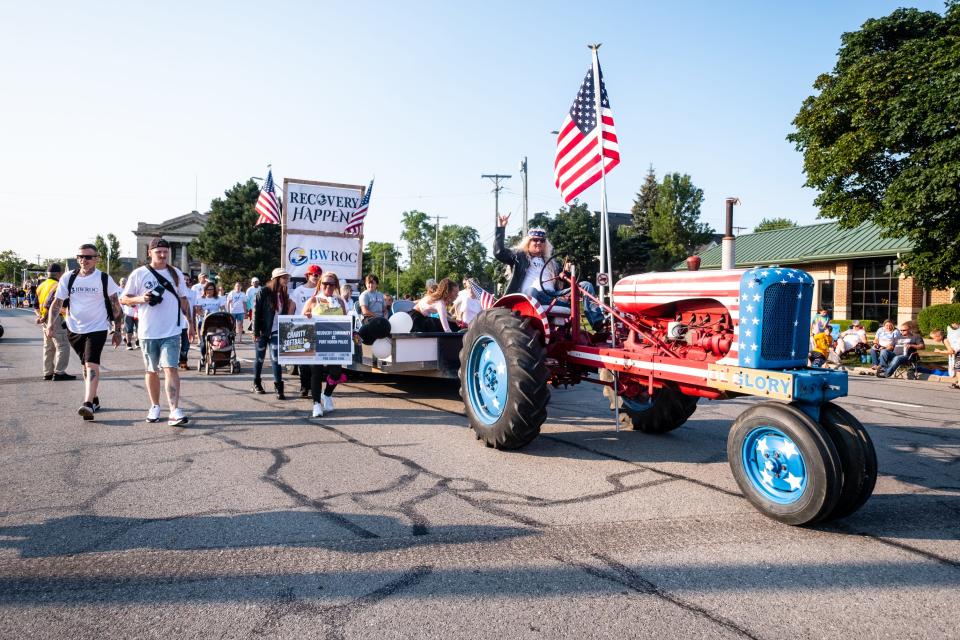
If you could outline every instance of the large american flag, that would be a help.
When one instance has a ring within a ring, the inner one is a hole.
[[[260,194],[255,208],[258,215],[255,225],[266,224],[280,224],[280,206],[275,194],[274,183],[272,176],[272,170],[268,170],[268,175]]]
[[[578,195],[599,180],[603,172],[609,172],[619,164],[620,158],[617,136],[607,94],[598,62],[597,68],[600,76],[602,149],[596,132],[596,99],[593,68],[589,69],[576,97],[562,125],[558,136],[555,160],[555,183],[566,203],[570,205]],[[601,151],[604,162],[601,166]]]
[[[469,283],[474,296],[479,300],[482,309],[487,309],[493,306],[495,299],[493,295],[481,287],[474,279],[470,279]]]
[[[370,197],[372,192],[373,181],[372,179],[365,193],[357,210],[351,214],[344,232],[359,234],[362,232],[364,221],[368,211]]]

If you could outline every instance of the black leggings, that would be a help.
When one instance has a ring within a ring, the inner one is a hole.
[[[321,394],[331,397],[342,375],[342,367],[339,365],[310,365],[310,382],[311,394],[314,402],[319,402]],[[328,382],[325,389],[322,389],[324,381]],[[328,378],[337,381],[331,384]],[[302,369],[307,365],[300,365]]]

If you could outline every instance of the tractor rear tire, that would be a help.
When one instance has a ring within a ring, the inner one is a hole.
[[[851,414],[840,406],[829,402],[821,405],[819,422],[826,430],[830,436],[838,453],[842,467],[843,483],[837,504],[823,520],[831,520],[843,518],[857,511],[871,495],[876,483],[878,470],[876,453],[871,439],[863,425]]]
[[[519,449],[536,438],[547,415],[546,407],[550,398],[548,383],[549,373],[545,361],[545,351],[540,332],[534,327],[534,321],[504,308],[493,308],[480,313],[473,321],[464,337],[460,358],[460,390],[469,422],[476,435],[489,446],[499,449]]]
[[[625,400],[621,409],[630,421],[632,425],[632,429],[651,434],[662,434],[673,430],[684,424],[696,410],[698,397],[685,395],[672,385],[666,385],[655,390],[650,402],[633,403]]]

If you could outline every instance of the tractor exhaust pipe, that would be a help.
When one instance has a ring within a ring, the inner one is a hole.
[[[726,270],[733,269],[735,264],[735,238],[733,232],[733,211],[734,205],[740,204],[739,198],[734,197],[730,197],[725,200],[726,207],[725,234],[722,240],[722,254],[721,269]]]

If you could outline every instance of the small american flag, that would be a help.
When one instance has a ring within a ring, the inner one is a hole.
[[[593,68],[589,69],[576,97],[561,127],[557,140],[555,160],[555,183],[566,203],[571,204],[578,195],[598,181],[603,173],[611,171],[620,161],[618,141],[607,94],[598,62],[597,67],[600,77],[601,121],[602,150],[596,129],[596,97]],[[604,162],[601,167],[601,154]]]
[[[362,231],[365,217],[368,211],[370,197],[372,192],[373,183],[372,179],[366,191],[357,210],[351,214],[348,224],[345,229],[345,233],[351,233],[360,234]]]
[[[258,215],[255,225],[266,224],[280,224],[280,206],[274,191],[274,182],[272,176],[272,170],[268,170],[268,175],[260,194],[255,209]]]
[[[487,309],[493,306],[495,299],[493,295],[481,287],[476,281],[477,280],[469,279],[470,286],[474,296],[479,300],[482,309]]]

